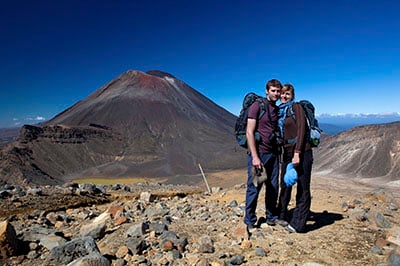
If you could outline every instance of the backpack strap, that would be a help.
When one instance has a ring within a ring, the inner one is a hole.
[[[296,117],[293,107],[295,103],[296,105],[296,102],[294,103],[287,108],[287,115],[289,115],[294,121],[296,124]],[[296,144],[297,142],[297,137],[293,138],[283,141],[286,143],[284,144]]]
[[[288,107],[287,110],[287,115],[289,115],[296,123],[296,117],[295,113],[293,109],[293,105],[297,103],[294,103]]]
[[[270,109],[268,105],[269,105],[269,102],[267,101],[268,102],[267,109],[269,120],[271,124],[272,122],[272,118],[270,113]]]
[[[260,120],[265,113],[266,107],[265,109],[265,104],[262,98],[257,98],[256,100],[258,103],[260,108],[259,117],[258,115],[258,120]],[[267,109],[269,109],[268,107]]]
[[[297,137],[293,138],[283,141],[286,143],[284,144],[296,144],[297,142]]]
[[[272,124],[272,119],[271,112],[269,106],[270,105],[271,105],[268,101],[267,99],[267,109],[266,107],[270,123]],[[275,131],[278,131],[278,122],[275,127]],[[274,106],[273,107],[275,110],[276,111],[278,107]]]

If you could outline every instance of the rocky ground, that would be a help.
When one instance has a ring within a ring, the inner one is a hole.
[[[282,227],[263,224],[250,237],[246,232],[243,222],[245,191],[244,171],[207,174],[212,193],[208,193],[204,184],[196,186],[175,186],[156,183],[142,183],[106,186],[67,184],[61,187],[34,187],[9,186],[0,188],[0,264],[5,265],[316,265],[400,265],[400,212],[399,193],[394,189],[380,189],[348,180],[314,176],[312,183],[312,214],[309,219],[307,232],[303,234],[289,233]],[[261,199],[258,208],[258,216],[262,217],[264,208]],[[296,204],[291,202],[290,209]]]

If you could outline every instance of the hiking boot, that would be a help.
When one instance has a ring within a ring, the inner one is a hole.
[[[290,233],[297,233],[296,229],[289,224],[285,227],[285,230],[289,232]]]
[[[266,218],[266,223],[271,226],[277,225],[276,224],[277,218],[275,217],[267,219]]]
[[[276,219],[275,222],[276,224],[282,226],[282,227],[286,227],[288,224],[288,222],[284,220],[280,219]]]
[[[250,239],[252,235],[257,229],[256,225],[252,224],[250,225],[246,225],[246,234],[245,234],[247,239],[250,240]]]
[[[252,225],[247,225],[246,228],[247,232],[250,234],[256,231],[257,229],[257,228],[254,224]]]

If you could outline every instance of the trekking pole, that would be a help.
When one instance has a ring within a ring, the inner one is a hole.
[[[200,164],[198,164],[199,167],[203,177],[205,183],[207,188],[209,194],[210,193],[211,195],[211,191],[206,178],[202,168]]]

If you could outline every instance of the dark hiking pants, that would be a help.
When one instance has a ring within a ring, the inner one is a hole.
[[[310,187],[311,181],[311,175],[313,160],[313,155],[312,150],[309,150],[300,155],[300,164],[295,168],[298,175],[296,198],[296,204],[290,224],[299,232],[305,231],[305,227],[310,210],[311,202],[311,191]],[[279,217],[280,219],[287,220],[288,205],[290,201],[292,191],[292,187],[287,187],[283,180],[286,170],[287,164],[291,162],[293,155],[292,153],[284,154],[282,166],[281,171],[281,190],[279,198],[279,203],[278,208],[280,212]]]
[[[265,183],[266,188],[265,197],[266,219],[272,219],[277,213],[276,206],[278,197],[279,187],[279,171],[278,158],[275,154],[271,153],[262,153],[259,155],[264,167],[264,173],[262,173],[267,175],[267,179]],[[260,191],[263,186],[259,185],[257,188],[252,182],[252,158],[249,154],[248,159],[248,168],[247,170],[248,174],[246,195],[246,199],[245,216],[244,223],[248,225],[254,225],[257,221],[256,210],[258,197]]]

